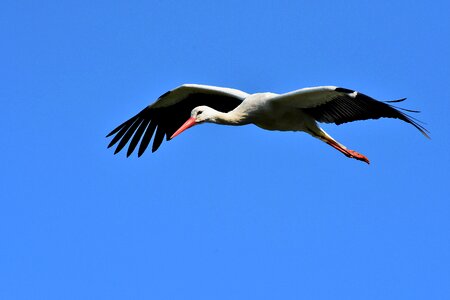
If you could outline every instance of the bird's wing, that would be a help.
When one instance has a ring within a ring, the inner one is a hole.
[[[157,151],[165,136],[168,141],[171,135],[188,119],[193,108],[198,106],[205,105],[222,112],[228,112],[239,106],[248,94],[239,90],[205,85],[189,84],[185,84],[167,92],[158,98],[158,100],[145,108],[139,113],[130,119],[121,124],[108,134],[107,137],[115,135],[108,147],[109,148],[119,142],[114,154],[122,150],[131,139],[126,156],[130,156],[140,142],[138,156],[141,156],[148,146],[153,135],[156,129],[155,135],[153,139],[152,152]]]
[[[290,106],[300,109],[312,117],[319,122],[340,124],[359,120],[376,119],[384,117],[389,118],[396,118],[411,124],[415,127],[428,138],[427,130],[420,124],[418,120],[408,115],[404,111],[416,113],[417,111],[400,108],[387,104],[404,101],[406,98],[390,101],[382,102],[374,99],[366,95],[353,90],[332,86],[322,86],[318,87],[305,88],[277,96],[272,99],[273,103]]]

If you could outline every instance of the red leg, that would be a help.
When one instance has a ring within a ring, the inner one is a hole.
[[[371,164],[370,163],[367,157],[353,150],[346,149],[339,145],[339,144],[332,140],[326,140],[326,143],[339,151],[345,155],[350,158],[352,158],[366,162],[367,164]]]

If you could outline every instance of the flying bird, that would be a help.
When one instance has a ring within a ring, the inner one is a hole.
[[[114,154],[122,150],[130,140],[127,152],[127,157],[131,155],[139,144],[138,154],[139,158],[145,152],[153,136],[152,153],[157,150],[165,138],[170,140],[189,128],[201,123],[214,123],[224,125],[242,125],[253,124],[266,130],[289,131],[303,131],[324,142],[349,157],[369,163],[368,157],[349,149],[328,135],[316,122],[340,124],[359,120],[386,118],[396,118],[415,126],[425,136],[429,138],[427,130],[414,118],[404,112],[419,112],[417,111],[399,108],[390,104],[403,101],[407,98],[382,102],[354,90],[333,86],[324,86],[304,88],[283,94],[269,93],[271,92],[250,94],[236,89],[196,84],[185,84],[163,94],[152,104],[148,106],[136,115],[123,123],[110,132],[107,137],[114,136],[107,148],[117,144]]]

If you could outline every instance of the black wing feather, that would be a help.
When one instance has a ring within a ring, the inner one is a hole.
[[[136,118],[137,117],[134,117],[128,121],[124,124],[121,125],[115,129],[114,130],[114,131],[118,130],[117,134],[113,138],[108,146],[108,148],[112,147],[115,144],[124,136],[132,124],[135,122]]]
[[[155,152],[159,147],[163,141],[164,139],[165,134],[164,127],[159,125],[156,131],[152,147],[152,152]]]
[[[138,157],[139,157],[144,153],[150,142],[157,125],[157,122],[153,119],[148,126],[142,139],[139,149],[138,153]]]
[[[133,135],[140,124],[142,123],[143,119],[139,118],[135,120],[135,121],[129,128],[126,133],[121,139],[114,153],[116,154],[123,149],[123,148],[127,143]]]
[[[165,137],[169,141],[171,135],[189,118],[192,110],[198,106],[205,105],[222,112],[229,112],[241,104],[242,100],[236,97],[224,95],[213,95],[198,93],[194,93],[189,95],[184,99],[173,105],[162,107],[152,108],[150,105],[135,116],[121,124],[109,133],[107,137],[115,135],[113,139],[108,146],[108,148],[119,142],[115,154],[121,151],[131,139],[127,152],[127,156],[131,155],[140,141],[138,156],[141,156],[147,148],[156,129],[156,133],[153,141],[152,152],[154,152],[159,148]],[[160,99],[170,94],[170,91],[160,96]]]
[[[140,124],[138,129],[132,139],[128,148],[127,153],[127,157],[129,157],[135,149],[144,133],[144,132],[146,129],[151,120],[149,119],[143,119],[143,122]]]
[[[410,112],[419,112],[400,108],[397,108],[387,103],[394,103],[404,101],[406,98],[384,102],[378,101],[366,95],[360,93],[356,93],[356,97],[354,91],[342,88],[335,88],[336,96],[331,100],[323,104],[314,107],[302,108],[303,111],[311,116],[319,122],[328,123],[334,123],[338,125],[345,123],[359,120],[376,119],[384,117],[387,118],[396,118],[411,124],[419,130],[423,134],[428,137],[428,131],[414,118],[399,110],[398,109]]]

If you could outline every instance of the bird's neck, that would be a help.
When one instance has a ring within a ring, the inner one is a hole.
[[[242,114],[235,111],[231,111],[227,113],[220,112],[216,110],[209,120],[210,122],[218,124],[229,125],[244,125],[249,123],[246,120],[246,116]]]

